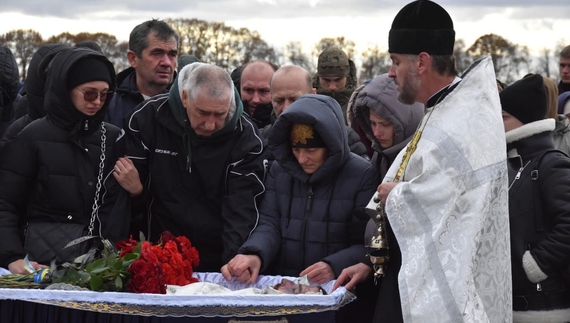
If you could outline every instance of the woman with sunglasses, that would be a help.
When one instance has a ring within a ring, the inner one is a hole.
[[[111,174],[115,163],[115,142],[121,130],[103,121],[115,84],[114,67],[106,57],[94,51],[83,48],[74,48],[60,52],[54,58],[48,70],[44,105],[46,116],[31,123],[13,139],[7,142],[0,158],[0,266],[20,274],[49,265],[54,258],[58,264],[72,260],[89,249],[87,242],[64,248],[72,240],[85,236],[100,236],[113,241],[124,238],[128,231],[128,199],[123,197],[124,193]]]

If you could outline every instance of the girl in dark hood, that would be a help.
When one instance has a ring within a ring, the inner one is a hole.
[[[12,140],[8,141],[0,158],[0,266],[20,274],[28,273],[23,262],[27,255],[34,269],[47,265],[55,258],[57,262],[71,261],[85,251],[81,245],[63,249],[68,242],[83,235],[98,235],[114,241],[124,237],[128,226],[128,199],[118,198],[124,194],[111,175],[115,159],[115,143],[120,130],[114,126],[103,122],[112,91],[115,87],[115,74],[113,66],[104,56],[89,49],[75,48],[57,54],[51,63],[46,84],[45,106],[46,116],[31,123]]]

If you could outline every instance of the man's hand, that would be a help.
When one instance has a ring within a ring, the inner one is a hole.
[[[352,290],[358,284],[367,280],[371,278],[373,272],[372,268],[367,265],[363,263],[360,263],[344,269],[339,276],[336,281],[333,287],[333,291],[346,283],[345,288],[348,290]]]
[[[304,276],[307,275],[309,282],[314,283],[321,285],[335,278],[335,275],[331,267],[326,262],[320,261],[308,267],[300,273],[300,276]]]
[[[133,163],[129,158],[125,157],[120,157],[117,161],[114,167],[113,175],[121,187],[127,191],[131,196],[135,197],[141,194],[143,190],[143,187],[137,170]]]
[[[380,200],[382,204],[386,205],[387,197],[395,186],[397,185],[397,183],[391,182],[386,182],[381,184],[380,184],[377,189],[378,193],[377,195]]]
[[[25,275],[29,274],[24,265],[24,259],[20,259],[13,262],[8,265],[8,269],[11,273],[16,274],[20,274]],[[37,270],[42,268],[46,268],[47,266],[39,264],[38,263],[34,261],[30,261],[30,263],[36,271]]]
[[[221,272],[224,278],[229,281],[234,275],[238,282],[249,284],[254,283],[258,277],[261,266],[261,260],[259,256],[255,255],[246,255],[238,254],[231,260],[225,265],[221,268]]]

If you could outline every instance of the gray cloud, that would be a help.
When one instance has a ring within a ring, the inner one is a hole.
[[[74,19],[92,13],[108,10],[125,12],[125,17],[134,16],[149,16],[162,18],[179,17],[181,12],[189,13],[184,17],[220,21],[254,18],[320,17],[335,16],[369,16],[375,13],[384,12],[396,12],[408,2],[408,0],[357,0],[353,1],[339,0],[266,0],[205,0],[201,1],[171,0],[166,2],[153,0],[91,0],[87,1],[67,0],[9,0],[0,2],[0,12],[18,12],[35,16],[48,16]],[[468,0],[464,1],[450,0],[441,0],[437,2],[450,11],[460,11],[467,10],[471,11],[471,17],[511,8],[515,9],[514,19],[541,18],[566,18],[570,16],[570,7],[567,0]]]

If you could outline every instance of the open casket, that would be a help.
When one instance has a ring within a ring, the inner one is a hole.
[[[185,320],[185,322],[228,322],[230,318],[248,318],[238,320],[233,322],[258,321],[266,321],[301,322],[318,319],[320,321],[334,322],[334,311],[354,300],[355,296],[342,287],[332,292],[334,280],[321,286],[326,291],[328,295],[268,295],[264,294],[246,295],[173,295],[139,294],[119,292],[101,292],[69,290],[48,290],[0,288],[0,300],[19,300],[93,312],[145,316],[176,317],[195,317],[197,320]],[[263,289],[280,283],[283,277],[294,281],[297,277],[269,276],[260,276],[254,284],[248,285],[236,282],[228,282],[218,273],[194,273],[200,281],[215,283],[230,289],[235,290],[253,287]]]

